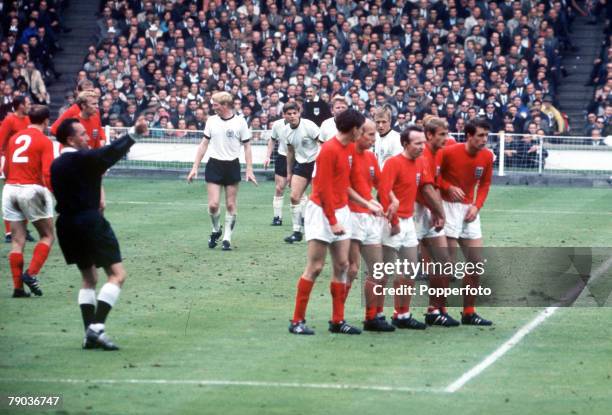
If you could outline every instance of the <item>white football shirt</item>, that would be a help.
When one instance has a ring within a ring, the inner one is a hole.
[[[386,134],[382,136],[377,132],[376,135],[376,140],[374,146],[374,152],[380,167],[382,169],[384,162],[391,157],[401,153],[403,150],[400,139],[400,134],[394,130],[390,129]]]
[[[284,140],[294,148],[295,160],[300,163],[307,163],[315,161],[319,148],[319,139],[320,131],[318,126],[314,122],[300,117],[300,122],[296,128],[292,128],[288,123],[282,131]]]
[[[330,117],[324,121],[321,125],[320,130],[320,139],[323,143],[327,141],[333,137],[338,133],[336,126],[334,117]]]
[[[222,119],[219,115],[215,115],[208,118],[204,130],[204,137],[209,140],[208,154],[212,158],[219,160],[230,161],[239,158],[241,150],[241,145],[247,142],[251,139],[251,133],[246,121],[242,116],[234,115],[227,119]]]
[[[282,132],[287,125],[286,121],[282,118],[273,123],[271,130],[271,139],[278,142],[278,152],[280,155],[287,156],[287,144],[284,138],[285,134]]]

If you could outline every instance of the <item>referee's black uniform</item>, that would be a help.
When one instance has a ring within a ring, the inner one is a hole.
[[[92,266],[107,267],[122,261],[118,242],[110,225],[99,211],[102,175],[113,165],[126,155],[130,148],[136,142],[127,134],[109,145],[98,149],[73,151],[68,148],[51,164],[51,181],[54,194],[57,202],[56,209],[59,214],[56,225],[59,243],[67,263],[77,265],[81,270]]]

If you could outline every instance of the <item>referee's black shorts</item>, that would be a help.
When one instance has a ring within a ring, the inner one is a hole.
[[[277,153],[275,159],[275,174],[284,177],[288,176],[287,175],[287,160],[286,156]]]
[[[230,161],[221,160],[210,158],[205,167],[205,182],[212,183],[224,186],[233,185],[241,181],[241,170],[239,160],[238,158]]]
[[[295,161],[293,166],[292,173],[295,175],[303,177],[310,181],[312,177],[313,171],[314,171],[315,161],[314,161],[307,163],[300,163],[296,161]]]
[[[59,244],[67,264],[76,264],[81,270],[92,266],[98,267],[108,267],[116,263],[122,262],[119,244],[109,222],[96,210],[90,210],[73,215],[59,214],[56,225]]]

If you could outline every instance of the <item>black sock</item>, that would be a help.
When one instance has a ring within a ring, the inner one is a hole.
[[[92,304],[81,304],[79,305],[80,307],[82,316],[85,329],[91,324],[94,323],[95,319],[95,306]]]
[[[99,323],[104,324],[107,317],[109,313],[112,308],[112,306],[104,301],[98,300],[97,305],[95,316],[95,323]]]

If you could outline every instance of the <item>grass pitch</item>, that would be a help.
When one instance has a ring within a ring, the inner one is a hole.
[[[77,269],[65,265],[56,245],[41,275],[43,298],[10,299],[11,285],[6,258],[1,265],[2,287],[0,301],[0,395],[63,395],[63,406],[50,413],[143,414],[232,414],[423,413],[482,414],[607,414],[612,406],[612,333],[610,308],[563,308],[521,341],[517,346],[455,393],[444,393],[445,388],[491,353],[541,310],[525,308],[482,308],[482,314],[496,323],[492,328],[429,329],[423,332],[367,333],[353,337],[329,334],[326,330],[331,307],[328,291],[328,267],[315,286],[308,312],[309,323],[318,333],[308,338],[289,335],[286,328],[292,312],[295,284],[305,264],[305,243],[288,246],[281,240],[291,232],[289,222],[281,228],[270,226],[273,185],[267,182],[256,188],[243,183],[239,198],[238,224],[234,234],[235,251],[208,250],[206,242],[210,228],[203,183],[188,185],[179,181],[107,179],[105,185],[109,203],[106,213],[120,241],[129,276],[116,309],[112,311],[106,328],[123,350],[116,353],[80,350],[83,330],[76,299],[80,283]],[[575,189],[516,187],[493,187],[481,216],[487,246],[609,246],[612,239],[612,192],[608,189]],[[364,318],[358,292],[352,291],[346,308],[348,321],[358,323]],[[1,245],[0,254],[5,259],[10,246]]]

